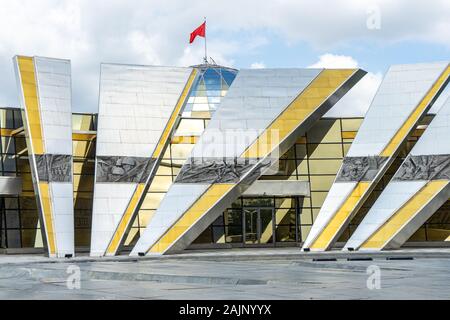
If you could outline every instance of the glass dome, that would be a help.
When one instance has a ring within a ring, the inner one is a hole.
[[[211,64],[204,64],[193,67],[198,70],[200,74],[195,84],[194,85],[187,103],[183,116],[189,116],[193,113],[210,113],[211,117],[218,107],[222,99],[227,93],[238,72],[238,70],[217,65]]]

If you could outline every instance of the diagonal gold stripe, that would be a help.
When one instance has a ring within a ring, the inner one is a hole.
[[[31,153],[40,155],[44,154],[43,134],[42,133],[40,110],[37,91],[37,87],[35,75],[34,62],[33,58],[29,57],[19,57],[17,58],[21,81],[21,85],[25,104],[25,108],[29,130],[28,134],[30,138],[33,149]]]
[[[428,108],[435,97],[446,82],[449,78],[450,74],[450,67],[449,65],[433,85],[419,104],[406,121],[391,140],[380,155],[380,156],[389,157],[393,156],[400,146],[405,140],[414,128],[424,113]]]
[[[200,137],[194,136],[176,136],[178,137],[173,137],[171,143],[174,144],[195,144],[198,142],[199,138]]]
[[[50,255],[56,255],[56,248],[55,233],[53,225],[53,221],[51,201],[51,196],[48,182],[46,183],[42,182],[38,184],[39,192],[39,197],[41,201],[44,221],[45,227],[45,232],[47,239],[49,251]]]
[[[159,159],[163,156],[162,153],[167,146],[175,128],[176,123],[186,102],[197,75],[197,69],[193,69],[177,103],[165,128],[152,156],[153,159]],[[126,210],[120,221],[106,252],[107,255],[115,255],[118,250],[126,232],[131,222],[137,211],[137,207],[143,196],[147,185],[145,183],[138,185]],[[153,177],[149,177],[149,183],[151,183]],[[158,161],[154,164],[157,165]]]
[[[342,69],[340,70],[325,70],[320,73],[302,92],[282,113],[258,138],[243,154],[242,157],[249,158],[263,158],[269,155],[273,150],[282,141],[286,138],[306,120],[310,116],[339,88],[358,70],[354,69]]]
[[[387,221],[365,242],[362,244],[361,248],[368,249],[381,250],[407,223],[413,217],[414,217],[421,208],[435,197],[450,181],[445,180],[439,181],[430,181],[409,200]]]

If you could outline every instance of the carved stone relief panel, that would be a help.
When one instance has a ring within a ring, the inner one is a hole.
[[[424,155],[422,156],[409,156],[402,165],[395,175],[393,179],[397,181],[422,180],[430,181],[433,180],[450,180],[450,155]]]
[[[152,169],[152,166],[156,160],[150,158],[128,157],[112,156],[114,157],[97,157],[97,165],[96,180],[100,183],[114,182],[123,183],[141,183],[146,181]]]
[[[177,178],[176,183],[204,183],[208,184],[221,183],[238,183],[244,175],[258,164],[258,159],[236,158],[195,158],[190,160],[190,162],[184,165],[180,173]],[[258,175],[259,176],[261,168],[260,168],[251,174],[254,175]]]
[[[68,155],[57,155],[47,154],[45,155],[36,155],[36,162],[38,174],[39,181],[48,182],[72,182],[72,156]]]
[[[371,157],[346,157],[343,161],[343,165],[339,173],[337,178],[337,182],[352,182],[369,181],[373,181],[379,171],[386,162],[388,158],[384,157],[373,156]]]

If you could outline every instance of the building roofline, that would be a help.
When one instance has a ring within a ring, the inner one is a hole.
[[[240,70],[234,68],[223,66],[222,65],[207,63],[209,64],[203,63],[203,64],[193,65],[192,64],[191,68],[198,68],[205,69],[209,68],[216,69],[223,69],[230,70],[236,72]]]

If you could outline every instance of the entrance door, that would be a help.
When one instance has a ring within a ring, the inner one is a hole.
[[[274,210],[271,208],[245,208],[243,216],[244,246],[266,245],[274,245]]]

